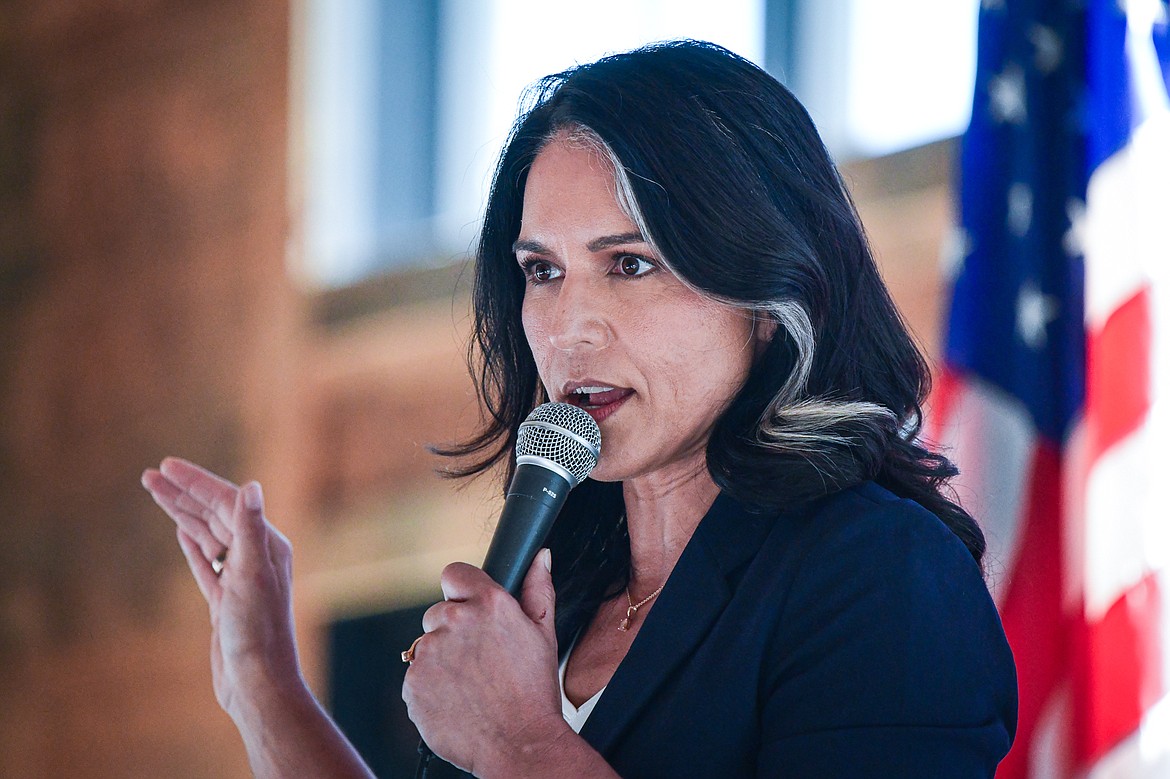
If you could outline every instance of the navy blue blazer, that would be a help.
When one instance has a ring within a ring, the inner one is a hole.
[[[998,616],[978,568],[963,544],[932,513],[869,482],[770,517],[750,513],[725,494],[718,497],[692,537],[631,647],[580,733],[626,779],[657,777],[773,777],[786,779],[991,777],[1011,743],[1016,725],[1017,694],[1014,664]]]

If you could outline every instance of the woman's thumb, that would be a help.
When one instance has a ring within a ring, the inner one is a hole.
[[[553,586],[551,572],[551,551],[544,547],[536,555],[527,573],[521,589],[520,603],[525,614],[534,622],[539,624],[550,632],[554,632],[555,591]]]
[[[234,558],[232,564],[239,566],[249,566],[267,558],[264,526],[262,489],[258,482],[252,481],[242,487],[237,494],[236,505],[232,517],[233,544],[238,548],[233,551],[229,549],[229,558]]]

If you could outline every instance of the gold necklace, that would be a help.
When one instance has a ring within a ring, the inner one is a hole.
[[[636,615],[639,608],[643,607],[660,593],[664,587],[666,582],[665,581],[649,595],[638,603],[634,604],[630,595],[629,585],[626,588],[626,593],[628,605],[627,613],[619,625],[618,629],[624,632],[629,630],[633,619]]]

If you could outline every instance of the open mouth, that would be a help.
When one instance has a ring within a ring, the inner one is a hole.
[[[578,406],[587,412],[598,422],[611,414],[627,399],[635,393],[632,389],[603,386],[581,386],[566,394],[565,402]]]

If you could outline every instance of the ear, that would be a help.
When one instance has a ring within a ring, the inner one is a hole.
[[[757,311],[754,315],[755,319],[753,324],[755,345],[755,359],[759,359],[767,348],[775,334],[779,323],[776,318],[766,311]]]

